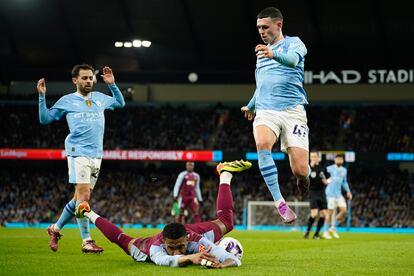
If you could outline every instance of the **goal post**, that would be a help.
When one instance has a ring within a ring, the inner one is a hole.
[[[247,229],[252,229],[256,226],[285,226],[279,215],[277,210],[273,201],[248,201],[247,206]],[[298,228],[307,224],[307,220],[309,216],[310,208],[309,202],[305,201],[288,201],[287,203],[292,210],[296,213],[298,217],[294,224],[290,225]]]

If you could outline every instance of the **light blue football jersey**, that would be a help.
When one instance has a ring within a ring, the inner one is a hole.
[[[334,164],[329,166],[326,169],[330,176],[331,182],[331,183],[327,185],[325,192],[327,197],[338,197],[342,196],[342,187],[344,188],[346,192],[350,192],[350,189],[347,180],[347,169],[343,167],[344,166],[339,167]]]
[[[92,91],[86,98],[75,92],[62,97],[48,110],[46,106],[46,101],[44,96],[39,95],[39,119],[42,124],[48,124],[54,120],[58,120],[65,115],[69,128],[70,133],[65,140],[65,147],[66,155],[75,157],[80,156],[95,158],[102,158],[103,150],[103,140],[105,125],[104,111],[107,109],[111,110],[125,106],[125,102],[121,92],[115,84],[108,85],[114,97],[112,97],[97,91]]]
[[[286,37],[270,47],[275,54],[289,54],[294,53],[298,55],[299,61],[295,67],[290,67],[279,62],[275,59],[265,58],[257,58],[255,75],[256,81],[256,89],[253,97],[247,106],[251,110],[269,110],[282,111],[294,106],[308,104],[307,96],[303,87],[304,77],[304,63],[307,50],[303,42],[297,37],[284,36]]]

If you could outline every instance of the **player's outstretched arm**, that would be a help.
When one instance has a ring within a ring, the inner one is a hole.
[[[125,101],[121,91],[115,83],[115,79],[111,68],[107,66],[106,65],[103,69],[103,73],[101,76],[104,81],[108,86],[111,91],[114,101],[111,106],[111,108],[121,108],[125,106]]]
[[[55,120],[55,118],[54,117],[50,115],[49,110],[47,109],[45,96],[46,92],[46,85],[44,77],[37,82],[37,90],[39,94],[39,120],[41,124],[48,124]]]

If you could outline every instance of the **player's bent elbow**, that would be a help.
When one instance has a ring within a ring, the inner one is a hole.
[[[53,120],[46,119],[46,118],[41,117],[40,116],[39,121],[42,125],[46,125],[50,124]]]
[[[119,102],[118,100],[116,107],[117,108],[121,108],[125,107],[126,104],[125,101]]]

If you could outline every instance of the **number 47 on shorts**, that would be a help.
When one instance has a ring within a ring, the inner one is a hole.
[[[295,125],[293,129],[293,134],[298,136],[299,137],[306,137],[307,133],[307,127],[302,125]]]

